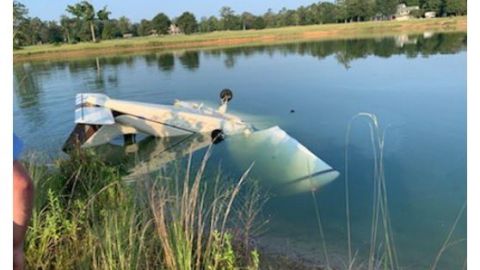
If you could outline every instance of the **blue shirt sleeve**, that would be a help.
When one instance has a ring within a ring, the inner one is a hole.
[[[15,132],[13,135],[13,160],[18,160],[18,158],[19,158],[23,148],[23,143],[20,138],[15,135]]]

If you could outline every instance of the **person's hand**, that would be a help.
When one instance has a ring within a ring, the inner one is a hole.
[[[13,269],[16,270],[23,270],[24,268],[24,256],[23,245],[21,245],[18,247],[13,249]]]

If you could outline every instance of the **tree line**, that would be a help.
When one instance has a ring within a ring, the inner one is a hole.
[[[421,18],[426,11],[433,11],[440,16],[467,15],[467,0],[335,0],[335,2],[322,2],[314,3],[308,6],[301,6],[296,9],[283,8],[276,13],[270,9],[262,15],[255,15],[249,12],[237,13],[230,7],[222,7],[219,12],[219,16],[202,17],[199,21],[192,12],[185,11],[177,18],[171,18],[161,12],[150,19],[143,19],[139,22],[132,22],[128,17],[110,18],[111,13],[106,6],[97,10],[87,1],[82,1],[66,7],[66,15],[62,15],[59,21],[44,21],[36,17],[32,18],[28,16],[28,10],[25,5],[17,1],[13,1],[13,43],[15,48],[30,45],[50,43],[55,44],[105,40],[131,36],[165,35],[173,30],[188,34],[199,32],[207,32],[229,30],[239,30],[271,28],[289,26],[337,23],[346,23],[373,20],[386,20],[393,19],[397,9],[397,4],[403,3],[409,6],[420,6],[419,10],[415,11],[412,15]],[[173,23],[176,27],[170,28]]]

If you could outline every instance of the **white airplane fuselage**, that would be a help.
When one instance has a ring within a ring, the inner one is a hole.
[[[217,109],[205,106],[201,103],[181,101],[176,101],[171,105],[165,105],[127,101],[112,99],[102,94],[78,94],[76,100],[75,121],[76,125],[64,146],[64,150],[68,150],[73,144],[83,148],[96,146],[108,143],[117,137],[140,133],[157,137],[165,138],[183,136],[192,139],[197,138],[186,148],[180,148],[163,150],[150,157],[153,162],[138,164],[135,169],[133,175],[138,175],[159,167],[159,165],[178,157],[205,147],[212,143],[216,143],[226,138],[227,147],[233,154],[238,165],[256,163],[259,171],[272,175],[272,186],[281,186],[282,192],[287,193],[291,192],[296,193],[316,189],[332,181],[338,177],[339,173],[300,143],[277,126],[262,130],[256,130],[237,116],[226,113],[228,101],[222,101],[222,105]],[[267,179],[264,173],[261,178]],[[219,133],[221,138],[217,140]]]

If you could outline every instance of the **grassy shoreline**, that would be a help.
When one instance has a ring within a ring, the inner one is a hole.
[[[386,21],[319,25],[297,26],[259,30],[233,31],[225,31],[188,35],[152,37],[139,37],[127,39],[108,40],[97,43],[86,43],[54,45],[53,44],[29,46],[19,50],[14,51],[13,58],[14,62],[37,60],[48,60],[117,54],[138,52],[152,50],[163,50],[168,51],[180,49],[225,47],[230,46],[282,43],[290,41],[323,40],[349,38],[363,38],[403,34],[414,34],[426,32],[450,32],[467,31],[467,16],[461,17],[426,19],[419,19],[407,21]]]
[[[260,254],[251,240],[258,225],[257,214],[266,199],[247,178],[248,170],[238,179],[228,177],[220,172],[212,175],[204,173],[209,154],[208,150],[199,165],[189,159],[186,171],[178,163],[154,175],[145,175],[131,182],[123,180],[124,168],[107,164],[90,151],[72,152],[68,159],[57,159],[52,166],[42,165],[42,160],[33,156],[23,162],[31,175],[36,188],[35,203],[25,245],[25,256],[27,269],[179,269],[191,270],[210,269],[236,269],[259,270]]]

